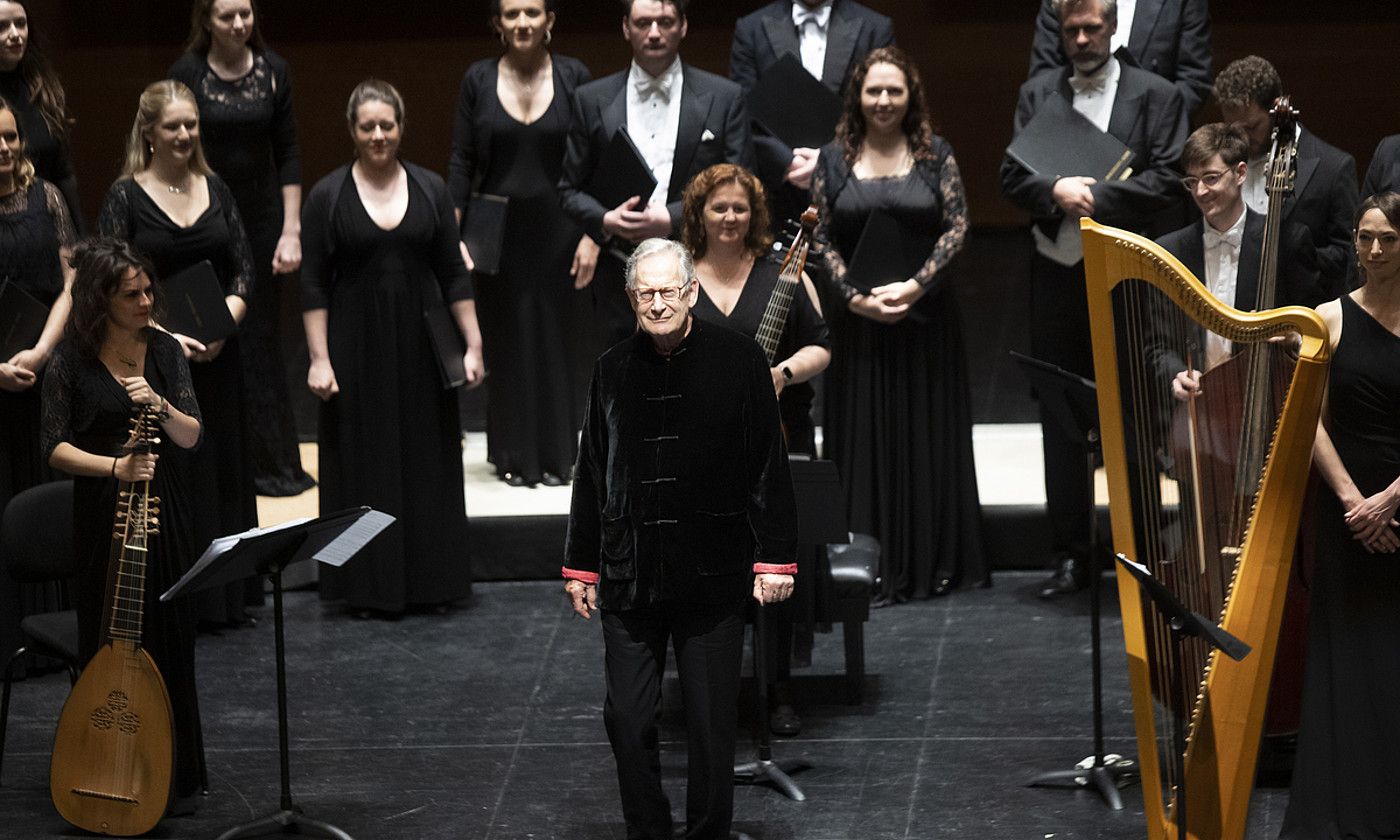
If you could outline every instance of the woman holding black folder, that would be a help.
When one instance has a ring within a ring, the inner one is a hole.
[[[443,387],[447,361],[460,363],[468,386],[479,383],[484,373],[472,284],[459,252],[458,230],[443,178],[398,157],[404,122],[404,102],[393,85],[372,78],[354,88],[346,112],[356,160],[321,179],[310,191],[302,213],[304,323],[310,359],[307,385],[322,402],[319,431],[320,504],[323,514],[367,504],[398,519],[344,568],[322,567],[321,598],[342,599],[359,617],[398,617],[415,605],[443,609],[470,594],[471,584],[463,494],[462,441],[456,388]],[[432,323],[460,333],[461,345],[431,329]]]
[[[251,0],[194,0],[187,48],[167,74],[188,86],[195,96],[201,119],[202,146],[211,166],[229,186],[242,217],[253,252],[257,278],[240,331],[249,453],[258,494],[274,496],[297,495],[315,484],[302,468],[282,353],[279,310],[285,287],[277,279],[295,273],[301,263],[300,229],[301,173],[289,69],[286,61],[266,46],[259,27],[257,4]]]
[[[812,192],[819,210],[818,239],[828,245],[824,251],[833,291],[849,313],[831,313],[834,363],[826,377],[823,451],[841,467],[852,531],[874,534],[882,544],[878,605],[943,595],[959,584],[986,584],[990,580],[982,549],[981,519],[972,453],[971,424],[961,327],[955,298],[944,277],[949,262],[963,244],[968,224],[962,181],[949,143],[933,133],[917,69],[898,48],[877,48],[854,71],[835,140],[820,151]],[[905,265],[905,279],[860,276],[862,266],[849,264],[877,210],[893,220],[899,233],[892,242],[868,243],[881,251],[904,250],[910,242],[930,240],[931,250]]]
[[[122,176],[110,187],[98,218],[100,232],[128,241],[153,263],[160,284],[208,260],[223,290],[228,311],[236,323],[243,319],[256,276],[251,251],[233,193],[208,166],[201,147],[199,114],[193,93],[179,81],[164,80],[150,84],[142,93],[128,140]],[[194,388],[204,415],[204,441],[195,454],[196,497],[200,499],[193,536],[201,548],[217,537],[249,529],[257,524],[256,498],[244,431],[242,366],[237,335],[205,345],[191,337],[176,334],[190,363]],[[241,582],[200,594],[200,619],[218,624],[242,623],[249,590]]]
[[[576,453],[574,364],[569,351],[575,343],[570,321],[578,290],[590,284],[599,249],[562,211],[556,187],[560,177],[574,90],[592,77],[580,61],[548,51],[555,19],[555,0],[491,0],[491,23],[506,48],[503,55],[474,62],[462,78],[447,182],[466,240],[494,253],[472,254],[468,243],[462,246],[463,257],[472,272],[491,378],[487,415],[488,456],[499,478],[513,486],[566,484]],[[503,223],[500,217],[500,199],[505,198]]]
[[[63,198],[57,187],[37,176],[24,146],[26,137],[17,115],[4,100],[0,100],[0,286],[10,285],[1,291],[0,318],[19,310],[7,308],[9,295],[26,294],[50,310],[44,322],[31,325],[40,329],[37,342],[29,347],[6,343],[0,355],[0,467],[0,511],[19,492],[48,480],[49,474],[41,456],[39,441],[41,380],[45,368],[61,336],[71,305],[72,270],[68,260],[76,235]],[[58,585],[18,585],[6,575],[0,575],[0,652],[14,651],[19,645],[19,621],[26,615],[63,609],[67,606]]]

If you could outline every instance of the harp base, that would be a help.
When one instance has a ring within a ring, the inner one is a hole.
[[[1105,761],[1101,758],[1096,758],[1096,763],[1091,767],[1041,773],[1027,782],[1027,786],[1064,786],[1068,784],[1094,788],[1106,804],[1113,810],[1122,810],[1123,804],[1119,789],[1120,780],[1132,781],[1137,775],[1136,763],[1128,759],[1121,763]]]
[[[249,823],[230,829],[219,836],[218,840],[235,840],[235,838],[252,838],[291,834],[299,836],[327,838],[331,840],[354,840],[349,834],[329,824],[305,816],[297,810],[281,810],[275,813]]]
[[[734,783],[748,785],[767,784],[773,787],[793,801],[806,801],[806,795],[791,778],[790,774],[812,767],[810,763],[796,759],[778,760],[761,760],[738,765],[734,769]]]

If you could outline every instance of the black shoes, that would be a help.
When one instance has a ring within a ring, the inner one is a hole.
[[[557,474],[551,472],[545,471],[542,475],[539,483],[544,486],[549,487],[557,487],[566,485],[568,482],[563,478]]]
[[[929,593],[930,597],[942,597],[951,593],[954,588],[954,584],[951,578],[941,578],[935,582]]]
[[[1087,587],[1089,574],[1088,562],[1082,558],[1066,556],[1061,559],[1057,568],[1050,578],[1045,581],[1037,596],[1044,599],[1052,599],[1082,591]]]

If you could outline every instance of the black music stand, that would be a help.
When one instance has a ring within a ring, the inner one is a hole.
[[[1040,773],[1027,782],[1027,786],[1053,785],[1071,782],[1079,786],[1093,786],[1111,809],[1121,810],[1123,805],[1118,786],[1119,780],[1136,774],[1136,764],[1130,761],[1110,762],[1105,759],[1103,727],[1101,629],[1101,571],[1098,564],[1099,546],[1097,507],[1095,503],[1095,474],[1100,447],[1096,386],[1094,382],[1049,363],[1012,351],[1011,355],[1031,384],[1042,406],[1060,428],[1083,440],[1087,469],[1090,505],[1089,536],[1089,584],[1091,639],[1093,728],[1093,753],[1091,766]]]
[[[1161,616],[1167,620],[1172,633],[1172,653],[1175,664],[1182,660],[1182,647],[1186,638],[1198,638],[1238,662],[1251,652],[1250,646],[1214,623],[1189,609],[1143,565],[1135,563],[1119,552],[1114,559],[1138,582],[1141,590],[1145,591]],[[1185,759],[1187,720],[1172,714],[1172,723],[1174,746],[1172,759],[1177,772],[1176,818],[1179,838],[1189,838],[1187,827],[1187,781],[1185,773]],[[1186,681],[1177,667],[1172,667],[1172,690],[1181,701],[1188,716],[1195,697],[1195,687]]]
[[[823,546],[828,543],[841,543],[849,541],[839,474],[833,462],[812,459],[802,455],[789,455],[789,464],[792,475],[798,518],[799,544]],[[769,784],[794,801],[806,801],[806,795],[791,778],[791,774],[813,767],[811,763],[802,759],[773,760],[769,723],[765,608],[755,602],[754,609],[753,647],[754,673],[757,692],[758,726],[757,760],[736,765],[734,771],[734,783],[748,785]]]
[[[290,786],[288,721],[281,571],[292,565],[313,558],[339,567],[395,519],[366,506],[214,540],[197,563],[160,598],[163,602],[217,585],[257,575],[270,575],[273,588],[281,789],[280,809],[275,813],[225,831],[217,840],[259,837],[275,834],[293,834],[342,840],[354,840],[349,834],[334,826],[305,816],[292,800]]]

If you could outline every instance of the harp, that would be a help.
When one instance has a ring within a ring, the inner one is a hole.
[[[1239,662],[1188,645],[1181,657],[1173,656],[1169,632],[1126,571],[1119,569],[1118,580],[1149,839],[1177,840],[1173,818],[1178,790],[1185,784],[1190,835],[1197,840],[1238,840],[1244,833],[1289,571],[1329,357],[1326,327],[1313,310],[1293,306],[1248,314],[1221,303],[1178,260],[1146,238],[1083,219],[1081,225],[1103,449],[1107,471],[1115,550],[1147,566],[1180,600],[1254,648]],[[1171,395],[1174,370],[1203,368],[1207,330],[1229,343],[1230,359],[1204,375],[1199,399],[1181,400]],[[1173,751],[1173,715],[1187,734],[1184,760]],[[1193,696],[1172,696],[1173,684],[1199,687]],[[1249,371],[1267,371],[1263,388]]]

